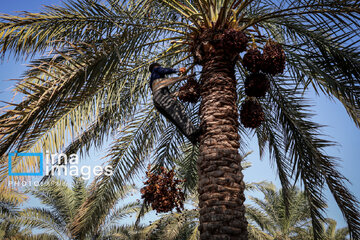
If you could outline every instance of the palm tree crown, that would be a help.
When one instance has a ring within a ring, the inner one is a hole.
[[[261,186],[260,189],[264,196],[264,200],[254,197],[250,197],[254,204],[247,207],[247,215],[250,222],[253,222],[263,230],[275,239],[296,239],[298,229],[302,229],[305,227],[310,225],[310,208],[308,203],[307,203],[305,194],[294,187],[289,190],[290,200],[289,204],[285,205],[282,195],[282,190],[278,191],[272,186]]]

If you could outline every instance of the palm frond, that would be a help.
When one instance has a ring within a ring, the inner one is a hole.
[[[87,187],[86,184],[85,180],[81,177],[73,177],[72,188],[72,194],[71,199],[72,199],[71,204],[72,210],[70,210],[76,212],[86,199],[88,195]]]
[[[53,212],[56,212],[57,218],[61,222],[68,224],[71,222],[72,217],[74,213],[72,194],[72,190],[69,188],[64,180],[54,179],[53,180],[44,185],[41,185],[36,188],[29,189],[28,192],[35,197],[41,200],[42,204],[51,206]]]
[[[332,36],[327,29],[321,29],[321,26],[314,30],[310,30],[306,25],[292,22],[286,22],[288,34],[295,37],[301,43],[288,47],[289,61],[293,74],[296,74],[298,79],[302,79],[301,74],[306,74],[307,78],[302,82],[306,86],[312,84],[316,90],[320,90],[327,96],[336,98],[342,103],[357,126],[359,126],[359,102],[360,84],[358,80],[360,76],[359,53],[357,49],[357,42],[353,42],[355,34],[354,30],[345,33],[337,34],[340,36]],[[344,29],[335,29],[339,32]]]
[[[37,228],[46,229],[48,233],[52,233],[50,234],[55,235],[60,239],[63,239],[63,236],[69,236],[66,227],[56,214],[49,210],[44,208],[33,208],[29,209],[24,209],[21,213],[21,218],[18,219],[19,223],[20,223],[33,228]]]
[[[136,29],[149,27],[156,28],[165,28],[169,30],[178,31],[169,27],[169,23],[164,20],[160,21],[156,18],[149,19],[146,15],[149,8],[152,4],[143,8],[135,7],[138,1],[128,1],[120,6],[113,7],[112,1],[106,1],[106,4],[102,4],[97,1],[91,0],[85,0],[75,1],[69,0],[64,7],[54,6],[44,6],[43,12],[37,14],[33,13],[25,12],[18,16],[14,16],[6,14],[0,15],[0,39],[1,53],[11,52],[16,56],[33,56],[37,53],[43,53],[50,48],[55,49],[64,47],[64,41],[93,43],[112,36],[126,32],[136,31]]]
[[[16,203],[16,202],[9,201],[4,199],[1,196],[0,201],[0,215],[3,219],[6,216],[12,217],[18,215],[19,208],[18,207]]]
[[[328,156],[323,152],[325,148],[334,144],[327,140],[321,139],[318,132],[320,126],[308,120],[309,114],[305,112],[306,106],[302,97],[298,97],[301,93],[296,96],[294,90],[285,89],[283,80],[281,86],[275,81],[273,90],[270,95],[275,106],[276,119],[278,119],[283,128],[284,140],[293,168],[293,172],[296,179],[299,177],[304,185],[305,190],[310,206],[315,239],[320,238],[321,226],[320,221],[324,219],[322,215],[323,208],[326,206],[323,196],[324,183],[326,183],[334,197],[348,224],[352,236],[356,238],[360,233],[360,226],[359,203],[354,196],[350,193],[345,184],[346,179],[336,170],[336,164],[335,159]]]
[[[179,159],[175,160],[178,167],[178,171],[180,178],[186,180],[183,184],[183,187],[184,191],[191,193],[195,193],[198,181],[197,165],[198,147],[195,146],[191,144],[188,144],[183,146],[181,150],[182,154],[180,155]]]
[[[268,218],[262,211],[251,206],[247,206],[246,211],[247,219],[254,222],[263,230],[265,230],[271,234],[273,233],[273,229],[271,227],[272,224],[271,219]],[[257,203],[261,201],[257,201],[254,199]]]
[[[273,240],[274,238],[266,233],[265,233],[255,226],[251,225],[253,224],[248,224],[248,229],[249,239],[252,240]]]

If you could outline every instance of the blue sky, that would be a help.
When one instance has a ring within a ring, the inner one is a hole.
[[[315,107],[313,108],[315,115],[314,120],[319,123],[328,126],[323,129],[323,133],[328,136],[330,140],[334,140],[338,142],[339,146],[334,147],[327,149],[327,153],[331,155],[342,159],[339,169],[353,184],[348,186],[358,199],[360,196],[360,163],[359,159],[360,153],[360,130],[356,128],[354,124],[347,114],[343,107],[337,102],[330,100],[323,96],[317,96],[312,91],[308,95],[312,100]],[[263,160],[259,160],[256,141],[252,141],[249,145],[249,149],[255,152],[249,156],[248,160],[253,163],[253,167],[245,171],[245,180],[249,182],[254,181],[261,181],[266,180],[278,183],[275,170],[271,168],[267,156]],[[25,69],[25,61],[15,61],[11,58],[5,59],[0,65],[0,100],[6,101],[10,101],[12,96],[11,88],[15,82],[6,80],[19,78]],[[60,4],[58,0],[15,0],[11,1],[5,1],[1,3],[0,13],[12,13],[15,11],[29,11],[38,12],[42,4]],[[326,196],[329,201],[328,216],[337,220],[341,227],[346,225],[332,197],[327,191]],[[89,162],[95,161],[101,157],[101,153],[86,160]],[[1,102],[0,106],[4,106]]]

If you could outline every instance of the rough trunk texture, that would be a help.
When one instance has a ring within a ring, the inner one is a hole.
[[[234,61],[220,56],[215,56],[203,63],[203,72],[201,78],[202,85],[201,92],[202,100],[200,110],[201,125],[203,129],[203,133],[200,139],[200,152],[198,160],[199,186],[198,190],[199,194],[200,222],[200,240],[237,240],[248,239],[247,234],[247,222],[245,218],[245,210],[244,203],[245,199],[244,192],[245,186],[243,179],[242,169],[240,164],[241,158],[239,153],[238,114],[236,102],[237,98],[236,89],[236,82],[234,70]]]

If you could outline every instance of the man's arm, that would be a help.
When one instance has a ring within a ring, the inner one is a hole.
[[[153,69],[155,70],[160,74],[167,74],[178,73],[179,71],[179,70],[171,68],[165,68],[160,67]]]

